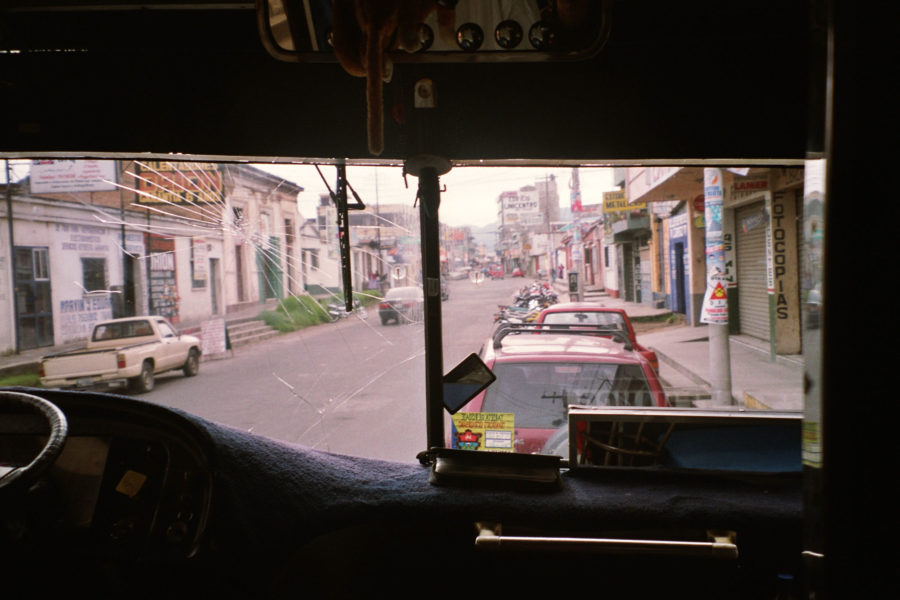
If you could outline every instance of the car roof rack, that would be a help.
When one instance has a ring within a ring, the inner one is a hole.
[[[502,347],[502,341],[507,335],[525,333],[562,335],[610,336],[616,341],[623,344],[625,350],[629,351],[633,350],[633,346],[626,332],[619,329],[606,326],[575,324],[516,323],[504,323],[499,326],[492,335],[493,347],[497,349]]]

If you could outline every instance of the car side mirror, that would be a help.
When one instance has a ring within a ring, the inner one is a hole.
[[[472,353],[443,377],[443,398],[444,406],[451,415],[456,413],[468,402],[495,381],[496,377],[476,353]]]

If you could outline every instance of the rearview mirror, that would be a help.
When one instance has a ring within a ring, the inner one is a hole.
[[[470,355],[443,377],[443,400],[445,407],[451,415],[456,413],[470,400],[495,381],[496,377],[476,353]]]

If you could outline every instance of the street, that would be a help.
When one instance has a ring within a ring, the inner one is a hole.
[[[246,431],[326,451],[396,461],[415,461],[416,454],[426,448],[424,375],[424,340],[422,323],[381,326],[376,306],[371,306],[366,321],[354,317],[288,334],[236,350],[233,357],[202,362],[198,377],[186,378],[179,371],[157,377],[156,389],[140,398],[178,409]],[[470,353],[478,351],[491,332],[496,305],[510,302],[513,292],[523,285],[523,279],[487,280],[477,286],[467,280],[449,281],[449,299],[442,303],[445,373]]]

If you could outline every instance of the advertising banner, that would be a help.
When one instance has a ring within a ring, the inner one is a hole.
[[[64,193],[100,191],[111,191],[117,189],[116,164],[115,160],[97,160],[89,159],[67,160],[35,159],[31,162],[29,176],[31,192],[35,194],[50,193]]]

